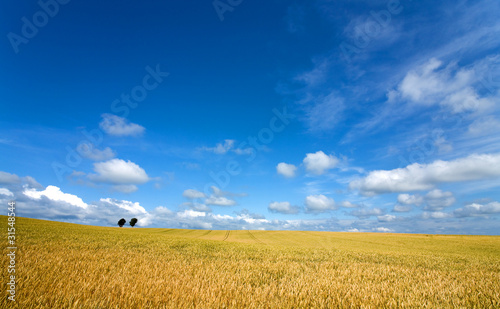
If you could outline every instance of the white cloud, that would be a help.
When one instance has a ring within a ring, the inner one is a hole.
[[[208,206],[204,204],[195,202],[187,202],[182,204],[181,205],[181,206],[188,207],[192,210],[202,212],[212,212],[212,209]]]
[[[216,196],[225,196],[238,197],[242,197],[247,196],[247,193],[235,193],[227,191],[223,191],[219,189],[219,188],[215,186],[212,186],[210,187],[213,192],[213,195]]]
[[[394,230],[389,228],[382,227],[379,227],[372,229],[377,232],[381,232],[386,233],[394,232]]]
[[[483,118],[477,119],[469,126],[469,134],[476,136],[479,135],[489,135],[493,132],[500,132],[500,121],[494,117],[492,116],[488,116]]]
[[[99,125],[101,129],[105,132],[110,135],[119,136],[137,136],[143,134],[145,128],[137,124],[129,122],[127,119],[111,114],[102,114],[101,117],[103,118]]]
[[[293,206],[288,202],[271,202],[268,206],[268,210],[271,212],[277,213],[288,214],[297,214],[299,211],[299,207],[295,206]]]
[[[236,148],[232,150],[235,153],[239,155],[250,155],[254,153],[255,151],[255,149],[251,148]]]
[[[210,187],[213,192],[213,195],[216,196],[224,196],[225,194],[224,192],[217,187],[216,186],[212,186]]]
[[[392,170],[378,170],[370,172],[367,176],[361,179],[355,180],[350,183],[350,188],[355,189],[359,189],[364,195],[371,195],[394,192],[426,190],[431,189],[439,183],[466,181],[486,179],[500,177],[500,153],[494,154],[473,154],[467,157],[449,161],[437,160],[430,164],[422,164],[414,163],[404,168],[400,168]]]
[[[134,202],[123,200],[119,200],[108,198],[101,198],[100,201],[109,207],[111,205],[119,208],[124,210],[133,215],[147,214],[147,212],[144,207],[141,206],[138,202]]]
[[[202,149],[206,151],[213,152],[216,154],[224,154],[226,153],[234,147],[234,145],[235,141],[230,139],[226,139],[223,144],[221,143],[217,143],[215,147],[203,147]]]
[[[94,148],[92,144],[88,143],[81,143],[77,148],[78,153],[84,157],[94,161],[103,161],[108,160],[116,156],[116,155],[111,148],[107,147],[105,149],[101,150]]]
[[[355,204],[354,204],[348,201],[342,201],[340,204],[341,207],[348,208],[356,208],[360,206]]]
[[[204,193],[193,189],[188,189],[183,192],[183,196],[189,199],[193,199],[204,198],[207,196]]]
[[[398,204],[394,206],[393,211],[396,212],[408,212],[412,210],[412,207],[408,205],[400,205]]]
[[[335,205],[335,201],[331,198],[327,197],[324,195],[311,195],[306,197],[305,202],[306,208],[306,212],[314,213],[318,213],[330,211],[336,209]]]
[[[130,161],[126,161],[119,159],[114,159],[104,162],[94,163],[94,171],[98,174],[92,174],[87,177],[92,180],[97,182],[101,182],[115,184],[141,184],[149,181],[150,180],[144,169],[129,160]]]
[[[46,189],[42,191],[38,191],[35,189],[26,188],[23,193],[25,195],[32,199],[39,200],[44,196],[45,197],[52,201],[57,201],[66,203],[75,206],[82,208],[86,208],[90,205],[85,204],[82,199],[75,195],[64,193],[59,188],[55,186],[49,185]]]
[[[322,175],[326,170],[334,168],[339,162],[339,161],[336,157],[331,155],[327,155],[322,151],[318,151],[315,153],[307,153],[303,161],[306,167],[306,170],[314,174],[318,175]]]
[[[434,212],[425,212],[422,214],[422,218],[425,219],[441,219],[453,217],[452,216],[451,214],[437,211]]]
[[[423,209],[437,211],[450,206],[454,204],[456,200],[455,199],[452,192],[446,191],[448,192],[444,192],[438,189],[436,189],[427,193],[424,198],[426,203],[426,207]]]
[[[115,191],[116,191],[124,193],[132,193],[137,191],[138,189],[139,188],[135,185],[115,185],[111,188]]]
[[[387,215],[377,216],[378,221],[383,222],[390,222],[396,220],[397,217],[393,215],[385,214]]]
[[[153,223],[153,219],[154,219],[152,215],[148,214],[146,214],[146,215],[140,218],[138,218],[137,225],[137,226],[144,227],[151,225]]]
[[[205,212],[196,211],[192,210],[185,210],[182,212],[178,212],[177,215],[178,217],[183,218],[194,218],[203,217],[207,216],[207,213]]]
[[[476,203],[469,204],[462,208],[456,209],[453,213],[455,217],[467,217],[482,216],[500,214],[500,202],[491,202],[485,205]]]
[[[493,106],[493,101],[489,98],[481,97],[472,86],[477,78],[474,68],[455,70],[454,64],[443,68],[443,63],[434,58],[415,70],[410,71],[405,77],[398,88],[398,93],[391,92],[391,97],[398,95],[414,103],[424,105],[430,105],[439,104],[448,108],[452,113],[471,112],[485,110]]]
[[[422,204],[423,200],[423,199],[421,196],[417,195],[403,194],[399,194],[397,198],[398,203],[405,205],[418,205]]]
[[[17,175],[8,173],[6,172],[0,171],[0,184],[11,184],[20,182],[21,180]]]
[[[363,209],[352,211],[350,214],[359,218],[368,218],[372,216],[379,216],[383,215],[384,211],[382,209],[376,208],[365,208],[367,209]]]
[[[137,124],[129,122],[127,119],[111,114],[101,114],[102,120],[99,124],[99,127],[105,132],[110,135],[121,136],[136,136],[140,135],[144,133],[144,127]]]
[[[9,190],[5,188],[0,188],[0,195],[9,196],[14,196],[14,194]]]
[[[289,164],[282,162],[278,164],[276,168],[278,174],[280,174],[288,178],[291,178],[295,176],[295,173],[297,168],[296,166],[292,164]]]
[[[239,155],[248,155],[253,153],[255,149],[249,148],[235,148],[235,145],[236,141],[231,139],[225,139],[223,143],[217,143],[215,147],[201,147],[200,149],[204,151],[212,152],[216,154],[225,154],[230,151],[231,151]]]
[[[162,206],[157,206],[153,211],[154,215],[155,214],[166,216],[170,216],[174,214],[173,212],[166,207]]]
[[[225,197],[217,196],[211,196],[205,200],[205,202],[207,205],[226,206],[233,206],[237,204],[236,201],[229,199]]]

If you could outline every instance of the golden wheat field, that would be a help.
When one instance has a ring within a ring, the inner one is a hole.
[[[17,280],[16,302],[8,301],[6,291],[1,303],[1,308],[500,308],[500,236],[458,236],[282,231],[220,231],[103,227],[89,226],[22,218],[16,218],[17,242],[16,270]],[[2,282],[7,283],[7,249],[2,256]],[[7,217],[1,216],[2,230],[7,231]]]

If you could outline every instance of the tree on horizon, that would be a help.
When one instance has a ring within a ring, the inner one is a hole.
[[[138,220],[136,219],[138,218],[132,218],[129,223],[131,227],[134,227]]]
[[[125,225],[126,221],[123,217],[122,220],[121,218],[118,222],[119,227],[123,227]]]

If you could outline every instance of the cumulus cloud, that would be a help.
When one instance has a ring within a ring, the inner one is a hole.
[[[205,198],[206,196],[204,193],[193,189],[188,189],[183,192],[183,196],[189,199],[194,199]]]
[[[412,210],[412,205],[419,206],[423,203],[424,199],[422,196],[418,195],[412,195],[408,194],[404,193],[406,194],[399,194],[397,198],[398,204],[395,205],[393,209],[394,212],[408,212]]]
[[[44,196],[45,197],[52,201],[59,201],[64,202],[71,205],[83,208],[87,208],[88,206],[82,199],[75,195],[64,193],[59,188],[55,186],[49,185],[46,189],[42,191],[38,191],[35,189],[26,188],[23,193],[25,195],[32,199],[39,200]]]
[[[111,159],[115,157],[116,155],[112,149],[108,147],[102,150],[100,150],[89,143],[81,143],[77,148],[78,153],[83,157],[95,161],[103,161]]]
[[[383,222],[390,222],[396,220],[397,217],[393,215],[385,214],[387,215],[377,216],[378,221]]]
[[[351,203],[352,202],[346,201],[342,201],[340,204],[341,207],[348,208],[355,208],[359,207],[359,205]]]
[[[124,210],[133,215],[147,214],[147,212],[144,207],[141,206],[138,202],[134,202],[123,200],[119,200],[108,198],[101,198],[100,201],[108,206],[112,205]]]
[[[466,207],[456,209],[453,213],[455,217],[469,217],[484,216],[491,215],[500,214],[500,202],[491,202],[487,204],[482,204],[474,203],[464,206]]]
[[[322,175],[327,170],[334,168],[339,162],[338,158],[332,155],[327,155],[322,151],[318,151],[315,153],[307,153],[305,159],[304,157],[303,163],[305,164],[306,170],[314,174],[318,175]]]
[[[425,219],[441,219],[453,217],[452,216],[451,214],[437,211],[434,212],[426,212],[422,213],[422,218]]]
[[[268,210],[271,212],[275,213],[290,214],[296,214],[300,211],[298,206],[293,206],[288,202],[271,202],[268,206]]]
[[[379,227],[372,229],[376,232],[380,232],[387,233],[394,232],[394,230],[389,228],[383,227]]]
[[[446,207],[448,207],[454,204],[456,200],[455,199],[452,192],[446,191],[448,192],[444,192],[438,189],[436,189],[427,193],[424,198],[426,203],[425,210],[430,210],[434,211],[441,210]]]
[[[295,176],[295,173],[297,168],[296,166],[292,164],[289,164],[282,162],[276,166],[277,173],[283,175],[284,177],[291,178]]]
[[[205,204],[194,202],[188,202],[181,204],[181,206],[186,207],[187,207],[192,210],[202,212],[212,212],[212,209],[208,206]]]
[[[397,198],[398,203],[405,205],[418,205],[422,204],[423,200],[423,199],[421,196],[417,195],[403,194],[399,194]]]
[[[17,204],[17,212],[19,216],[84,224],[116,226],[118,219],[123,217],[129,220],[134,217],[138,219],[137,226],[152,226],[174,228],[195,228],[237,230],[243,229],[254,230],[332,230],[339,229],[334,219],[301,220],[269,220],[259,214],[251,213],[244,209],[234,215],[224,215],[214,214],[205,209],[206,205],[202,204],[182,205],[189,208],[178,211],[173,211],[163,206],[159,206],[149,211],[138,202],[108,198],[102,198],[96,201],[87,203],[78,196],[63,192],[59,188],[50,186],[42,190],[37,190],[26,182],[7,185],[2,192],[7,193],[6,189],[13,193]],[[0,202],[7,204],[9,196],[0,193]],[[221,191],[217,194],[231,194]]]
[[[139,188],[135,185],[128,184],[130,185],[116,185],[112,186],[112,188],[115,192],[116,191],[124,193],[132,193],[137,191],[138,189]]]
[[[232,199],[226,197],[229,196],[231,197],[236,196],[246,196],[246,193],[234,193],[220,190],[217,186],[212,186],[210,187],[213,192],[210,196],[205,199],[205,204],[209,205],[222,206],[232,206],[237,205],[237,202]],[[192,193],[190,194],[200,194],[198,193],[190,192]]]
[[[229,199],[225,197],[217,196],[211,196],[205,200],[205,202],[207,205],[226,206],[233,206],[237,204],[235,200]]]
[[[427,63],[416,69],[409,72],[400,84],[396,92],[391,92],[391,98],[398,95],[414,103],[424,105],[432,105],[439,104],[447,108],[454,113],[482,111],[494,105],[491,98],[481,97],[476,91],[473,86],[477,79],[474,67],[468,68],[464,68],[457,70],[455,65],[449,65],[443,68],[443,64],[439,59],[432,58]]]
[[[178,212],[177,215],[178,217],[183,218],[193,218],[204,217],[208,215],[204,212],[197,211],[191,210],[185,210],[182,212]]]
[[[217,187],[216,186],[212,186],[210,187],[213,192],[213,195],[216,196],[222,196],[226,195],[225,192],[224,192]]]
[[[500,153],[494,154],[473,154],[467,157],[449,161],[437,160],[430,164],[420,164],[416,163],[406,166],[408,167],[389,170],[378,170],[370,172],[366,177],[352,181],[349,188],[358,189],[365,195],[371,195],[394,192],[426,190],[432,189],[436,184],[441,183],[466,181],[486,179],[500,177]]]
[[[251,218],[254,219],[265,219],[265,216],[262,215],[257,213],[252,213],[247,209],[242,209],[241,211],[237,212],[235,212],[238,216]]]
[[[412,207],[409,205],[404,205],[396,204],[393,209],[394,212],[408,212],[412,210]]]
[[[108,183],[119,185],[122,184],[140,184],[148,182],[150,180],[148,176],[145,171],[141,167],[130,160],[126,161],[119,159],[113,159],[105,162],[94,163],[94,171],[98,174],[92,174],[88,176],[92,181]]]
[[[12,196],[11,197],[15,195],[9,190],[5,188],[0,188],[0,195],[8,196]]]
[[[26,176],[21,178],[21,182],[23,183],[27,186],[33,188],[43,188],[43,186],[36,181],[33,177],[29,176]]]
[[[101,129],[105,132],[110,135],[119,136],[137,136],[143,134],[145,128],[137,124],[129,122],[127,119],[111,114],[102,114],[101,117],[103,118],[99,125]]]
[[[382,209],[378,208],[364,208],[366,209],[361,209],[353,211],[350,214],[359,218],[364,218],[362,219],[368,218],[372,216],[381,216],[385,213],[384,212]]]
[[[334,199],[328,197],[324,195],[311,195],[306,197],[305,202],[306,208],[306,212],[313,213],[319,213],[331,211],[336,209],[335,203]]]
[[[0,184],[10,184],[17,183],[21,181],[20,177],[14,174],[11,174],[6,172],[0,171]]]
[[[217,187],[216,186],[212,186],[209,188],[213,191],[212,195],[217,196],[221,196],[238,197],[242,197],[247,196],[247,193],[235,193],[227,191],[223,191]]]

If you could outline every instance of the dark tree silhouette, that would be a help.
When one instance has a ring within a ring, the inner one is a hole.
[[[123,227],[124,224],[125,226],[126,220],[123,218],[119,220],[118,223],[119,227]]]
[[[129,223],[131,227],[134,227],[138,220],[136,218],[132,218]]]

